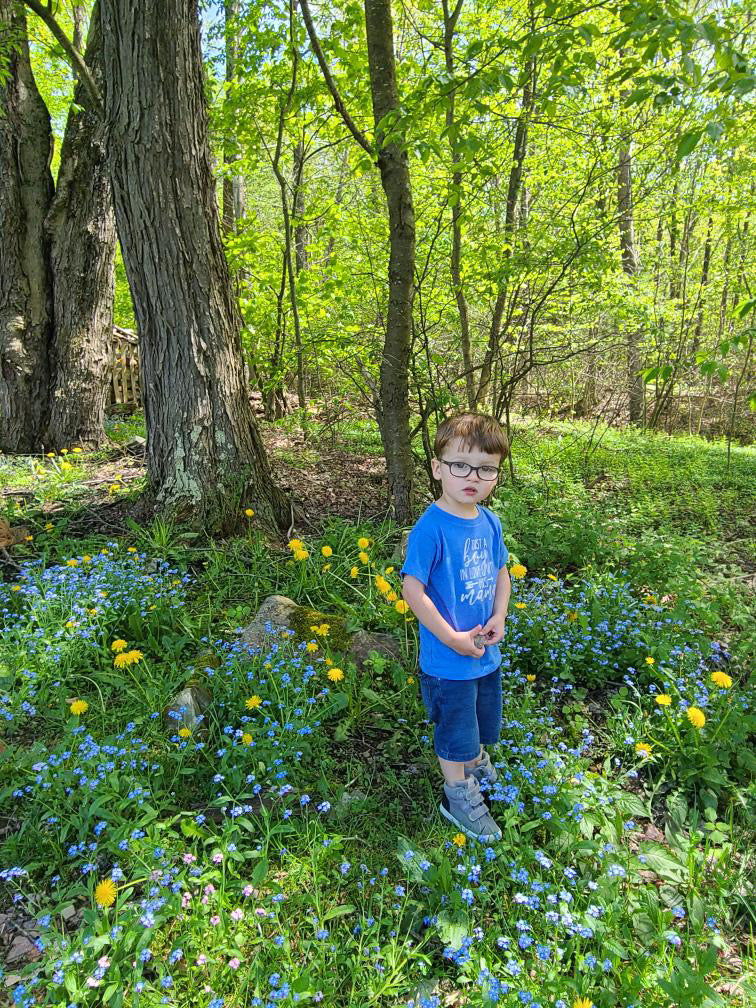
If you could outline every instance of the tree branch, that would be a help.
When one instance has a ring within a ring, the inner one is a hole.
[[[69,39],[54,17],[49,6],[44,6],[37,0],[23,0],[27,7],[35,13],[45,24],[66,53],[74,71],[81,81],[94,105],[94,110],[102,117],[104,112],[103,101],[100,91],[82,55]]]
[[[372,158],[376,157],[372,146],[350,117],[338,91],[329,70],[313,24],[307,0],[299,0],[300,5],[311,45],[321,70],[327,86],[333,98],[336,109],[342,117],[347,127],[360,145]]]

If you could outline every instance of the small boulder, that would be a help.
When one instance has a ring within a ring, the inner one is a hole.
[[[243,630],[241,641],[248,648],[264,648],[277,636],[281,628],[289,629],[295,611],[298,607],[296,602],[284,596],[275,594],[268,597],[263,601],[252,623]],[[266,630],[265,624],[270,624],[273,629],[272,633]]]
[[[207,690],[199,683],[190,682],[172,698],[164,712],[164,718],[169,727],[176,731],[182,726],[194,731],[200,723],[200,718],[210,706],[211,698]]]
[[[364,671],[365,665],[371,651],[375,651],[382,655],[397,661],[401,661],[402,655],[399,641],[393,636],[387,633],[359,630],[351,636],[350,645],[350,651],[360,672]]]

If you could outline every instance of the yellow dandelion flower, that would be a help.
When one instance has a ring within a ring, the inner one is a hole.
[[[96,608],[92,608],[87,610],[89,615],[91,616],[95,616],[98,614],[98,610]]]
[[[295,560],[300,561],[306,560],[309,555],[309,551],[303,549],[295,551],[294,556]]]
[[[519,602],[515,602],[514,604],[516,609],[526,609],[527,605],[524,603]]]
[[[246,708],[250,710],[254,710],[260,707],[262,703],[262,698],[258,695],[253,695],[245,701]]]
[[[73,467],[70,462],[64,461],[59,464],[61,465],[60,466],[61,470],[66,471],[71,470]]]
[[[253,517],[255,513],[254,509],[250,508],[246,508],[244,512],[244,514],[248,517]]]
[[[77,625],[76,621],[70,620],[69,620],[65,622],[65,627],[67,628],[71,628],[76,626]]]
[[[710,676],[711,680],[718,686],[725,689],[731,688],[733,681],[732,677],[723,671],[721,670],[716,670]]]
[[[358,555],[360,562],[365,565],[369,565],[369,558],[368,554],[363,551],[361,551]]]
[[[397,593],[392,590],[386,594],[385,598],[388,603],[394,603],[397,601],[398,597]]]
[[[96,886],[95,890],[94,897],[97,904],[102,907],[108,907],[112,906],[116,899],[117,892],[117,888],[112,879],[105,879]]]
[[[293,551],[299,550],[303,548],[303,544],[301,540],[297,539],[291,539],[288,543],[288,548]]]
[[[321,552],[322,556],[327,558],[333,556],[333,551],[331,547],[326,545],[321,548]]]
[[[357,545],[359,550],[367,550],[370,544],[368,539],[364,537],[360,537],[357,541]]]
[[[323,622],[318,628],[319,635],[323,636],[327,636],[330,628],[330,624]]]
[[[573,611],[571,611],[567,613],[567,619],[572,622],[577,620],[578,616],[577,612]]]
[[[253,740],[253,736],[249,732],[245,732],[242,736],[242,741],[243,745],[248,746],[252,744]]]
[[[393,566],[389,566],[391,567],[386,568],[386,574],[390,574],[393,573],[395,568]]]
[[[53,529],[54,527],[53,523],[49,522],[46,522],[44,526],[44,530],[49,531]]]
[[[311,641],[306,644],[306,650],[311,653],[318,650],[318,645],[315,641]]]
[[[82,448],[77,446],[72,449],[74,453],[76,453],[77,454],[82,452]]]
[[[325,665],[329,667],[333,665],[333,660],[327,657],[323,659]]]
[[[11,587],[11,591],[17,592],[21,590],[21,585],[12,585]]]
[[[655,664],[655,660],[652,656],[647,656],[645,659],[646,664],[650,665],[648,666],[652,666]]]
[[[83,715],[88,710],[89,706],[87,701],[77,699],[70,703],[70,710],[72,714],[76,716]]]
[[[127,547],[127,552],[132,553],[136,553],[137,551],[138,550],[134,547]]]
[[[388,582],[385,578],[380,575],[376,575],[375,580],[375,584],[377,589],[383,594],[385,594],[391,590],[390,586]]]
[[[358,576],[359,570],[358,566],[353,566],[350,571],[350,577],[354,579]]]
[[[188,727],[184,726],[178,730],[178,736],[183,739],[189,738],[191,735],[191,731]]]
[[[637,743],[635,746],[635,751],[640,755],[644,757],[649,757],[652,752],[652,747],[645,743]]]
[[[578,998],[573,1004],[573,1008],[593,1008],[593,1003],[590,999],[586,998]]]
[[[452,838],[452,842],[459,847],[465,846],[466,841],[466,836],[462,833],[456,833]]]
[[[325,564],[324,566],[323,564],[322,570],[325,572],[331,569],[331,564]]]
[[[34,537],[34,536],[30,534],[25,537],[25,541],[29,542],[33,541]]]
[[[61,450],[60,454],[63,455],[69,454],[68,453],[68,449],[64,449],[66,448],[62,449]]]
[[[547,574],[547,578],[553,581],[554,582],[558,582],[558,578],[555,576],[551,574]]]
[[[509,573],[512,578],[519,579],[524,578],[527,573],[527,569],[524,565],[519,563],[515,563],[510,569]]]
[[[686,715],[691,724],[698,729],[702,728],[706,720],[705,716],[702,710],[695,706],[691,706],[686,711]]]
[[[672,701],[671,696],[666,694],[658,694],[655,698],[657,704],[661,706],[670,706]]]
[[[526,681],[530,683],[535,682],[536,678],[537,677],[533,674],[529,674],[525,676],[526,680]]]
[[[404,600],[397,600],[394,605],[395,610],[401,614],[407,613],[409,609],[408,603]]]
[[[91,563],[92,559],[90,555],[84,555],[82,558],[82,562],[85,563]]]
[[[415,683],[415,677],[411,675],[407,677],[407,683],[411,685]]]
[[[338,682],[344,679],[344,673],[339,667],[333,667],[328,670],[327,677],[333,682]]]
[[[55,454],[57,454],[54,451],[46,453],[47,457],[55,457]]]
[[[71,558],[66,561],[66,565],[72,567],[78,567],[79,563],[78,559],[74,558]]]

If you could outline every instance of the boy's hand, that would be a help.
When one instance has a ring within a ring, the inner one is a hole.
[[[454,651],[461,655],[479,658],[483,656],[485,652],[485,647],[477,647],[473,639],[484,630],[482,625],[478,624],[477,626],[468,631],[456,631],[453,635],[451,646]]]
[[[506,616],[493,614],[482,629],[482,635],[484,636],[486,646],[497,644],[503,639],[505,627]]]

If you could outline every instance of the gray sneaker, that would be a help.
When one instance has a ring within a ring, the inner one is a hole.
[[[491,783],[495,783],[498,779],[498,774],[496,769],[492,763],[489,754],[484,750],[482,756],[473,767],[467,770],[467,774],[472,774],[481,784],[485,778]]]
[[[503,834],[491,816],[480,792],[480,786],[475,776],[469,774],[464,781],[451,786],[444,782],[444,792],[439,809],[440,813],[468,837],[486,842],[500,840]]]

